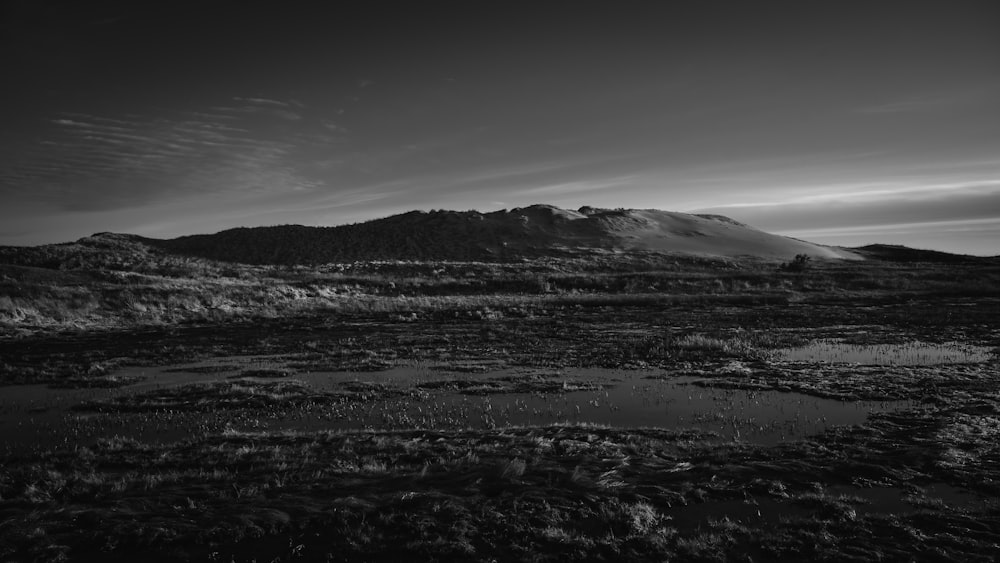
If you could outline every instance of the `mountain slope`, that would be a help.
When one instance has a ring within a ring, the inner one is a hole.
[[[233,229],[210,235],[197,235],[162,241],[145,240],[167,252],[234,262],[255,263],[316,263],[379,259],[499,260],[523,257],[564,254],[580,249],[628,250],[633,249],[726,257],[751,256],[773,259],[788,259],[800,253],[823,258],[859,259],[858,254],[766,233],[722,216],[689,214],[652,210],[613,210],[584,207],[575,211],[544,205],[488,213],[447,211],[422,212],[416,211],[363,223],[333,227],[283,226]]]
[[[780,259],[788,259],[800,253],[821,258],[857,259],[861,258],[851,252],[767,233],[720,215],[695,215],[655,210],[630,210],[614,214],[610,220],[614,227],[608,227],[608,233],[616,237],[621,245],[625,247],[660,251],[719,256],[751,256]]]

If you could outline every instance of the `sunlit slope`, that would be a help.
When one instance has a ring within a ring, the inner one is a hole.
[[[607,225],[606,232],[623,247],[716,256],[753,256],[767,258],[785,259],[800,254],[821,258],[862,259],[858,254],[842,249],[820,245],[768,233],[719,215],[697,215],[657,210],[626,210],[593,216]]]

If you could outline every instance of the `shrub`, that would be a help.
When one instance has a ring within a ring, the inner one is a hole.
[[[794,258],[792,262],[786,262],[781,265],[781,269],[787,271],[799,272],[804,271],[808,268],[812,259],[808,254],[797,254]]]

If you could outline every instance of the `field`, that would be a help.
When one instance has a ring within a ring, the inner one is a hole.
[[[87,263],[60,271],[36,262],[0,265],[0,452],[0,561],[148,560],[153,561],[363,561],[396,559],[438,561],[771,561],[995,561],[1000,554],[1000,270],[996,260],[932,260],[874,254],[866,261],[815,261],[797,267],[764,261],[694,258],[637,252],[527,259],[517,262],[373,262],[307,267],[238,266],[206,261]]]

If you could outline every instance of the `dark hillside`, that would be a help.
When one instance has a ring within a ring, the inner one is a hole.
[[[852,249],[853,251],[870,258],[891,262],[969,263],[983,263],[995,261],[995,258],[956,254],[933,250],[915,249],[900,245],[873,244]]]
[[[364,223],[332,227],[311,227],[294,225],[254,228],[237,228],[210,235],[195,235],[153,243],[158,247],[171,252],[225,261],[259,264],[301,264],[391,259],[482,260],[504,260],[506,247],[517,246],[517,256],[539,254],[550,240],[543,233],[474,212],[435,211],[430,213],[414,212]]]
[[[310,264],[394,259],[413,260],[459,260],[506,261],[543,256],[564,256],[577,250],[610,249],[637,249],[721,257],[748,256],[787,260],[800,253],[817,257],[858,259],[857,255],[831,248],[769,234],[721,216],[684,214],[655,210],[600,209],[584,207],[577,211],[545,205],[534,206],[484,213],[473,211],[416,211],[362,223],[333,227],[283,226],[233,229],[210,235],[187,236],[165,241],[149,241],[156,247],[172,253],[224,261],[254,264]]]

